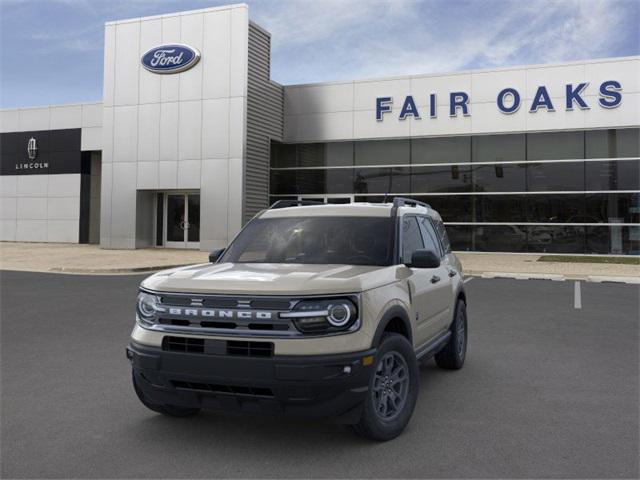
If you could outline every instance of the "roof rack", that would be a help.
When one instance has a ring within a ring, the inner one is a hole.
[[[304,200],[289,200],[283,199],[285,200],[279,200],[273,203],[268,209],[275,209],[292,207],[299,206],[325,205],[325,203],[316,201]]]
[[[431,207],[429,204],[409,198],[403,197],[394,197],[393,203],[393,207],[397,208],[403,206],[412,206],[416,207],[419,206],[431,209]]]

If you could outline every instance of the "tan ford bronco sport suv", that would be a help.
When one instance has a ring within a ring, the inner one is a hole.
[[[127,352],[133,368],[133,386],[142,403],[151,410],[173,416],[195,415],[201,408],[337,417],[361,435],[378,440],[389,440],[402,432],[412,415],[419,392],[419,363],[434,356],[438,367],[457,370],[464,364],[467,339],[466,303],[461,265],[452,253],[440,215],[424,203],[397,197],[392,203],[331,205],[282,200],[253,218],[226,249],[211,252],[210,263],[172,269],[154,274],[142,282],[137,303],[136,323]]]

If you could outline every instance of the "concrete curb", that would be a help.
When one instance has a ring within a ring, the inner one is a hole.
[[[606,282],[624,283],[631,284],[636,284],[640,285],[640,277],[623,277],[615,276],[617,277],[605,276],[589,276],[588,279],[589,282],[599,283]]]
[[[54,273],[64,273],[87,274],[116,274],[139,273],[152,272],[186,266],[192,264],[177,264],[173,265],[150,266],[128,268],[96,269],[88,269],[68,267],[57,267],[49,269],[48,271]]]
[[[640,277],[626,276],[617,276],[571,275],[553,274],[531,273],[499,272],[481,272],[474,271],[465,273],[465,277],[473,277],[491,279],[506,279],[529,280],[573,281],[582,281],[596,283],[601,283],[605,282],[629,284],[636,284],[640,285]]]

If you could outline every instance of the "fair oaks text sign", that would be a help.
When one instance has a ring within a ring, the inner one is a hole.
[[[590,106],[585,98],[585,89],[589,86],[588,82],[575,84],[569,83],[564,86],[562,106],[554,104],[549,89],[545,86],[538,86],[529,102],[525,105],[529,113],[534,113],[540,110],[552,112],[559,108],[563,108],[568,111],[578,108],[582,110],[589,110]],[[398,107],[391,96],[376,97],[376,121],[383,121],[386,115],[398,111],[398,119],[404,120],[410,117],[420,120],[424,116],[431,118],[437,118],[438,106],[438,95],[434,93],[429,93],[427,106],[418,108],[414,95],[407,95]],[[619,107],[622,101],[622,84],[615,80],[609,80],[601,83],[598,87],[598,94],[597,103],[599,107],[609,109]],[[521,93],[516,88],[506,87],[498,92],[496,98],[496,108],[503,114],[512,114],[518,111],[525,102]],[[464,91],[456,91],[448,93],[449,117],[455,117],[459,114],[463,116],[471,116],[470,95]]]

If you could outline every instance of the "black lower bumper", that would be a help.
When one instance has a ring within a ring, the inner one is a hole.
[[[221,410],[233,410],[243,412],[342,417],[348,422],[358,417],[359,408],[368,390],[369,379],[373,365],[363,365],[363,358],[375,354],[375,349],[363,352],[334,355],[308,356],[275,356],[267,358],[165,351],[161,349],[132,343],[127,350],[127,356],[131,361],[136,382],[146,398],[154,403],[196,408],[207,408]]]

